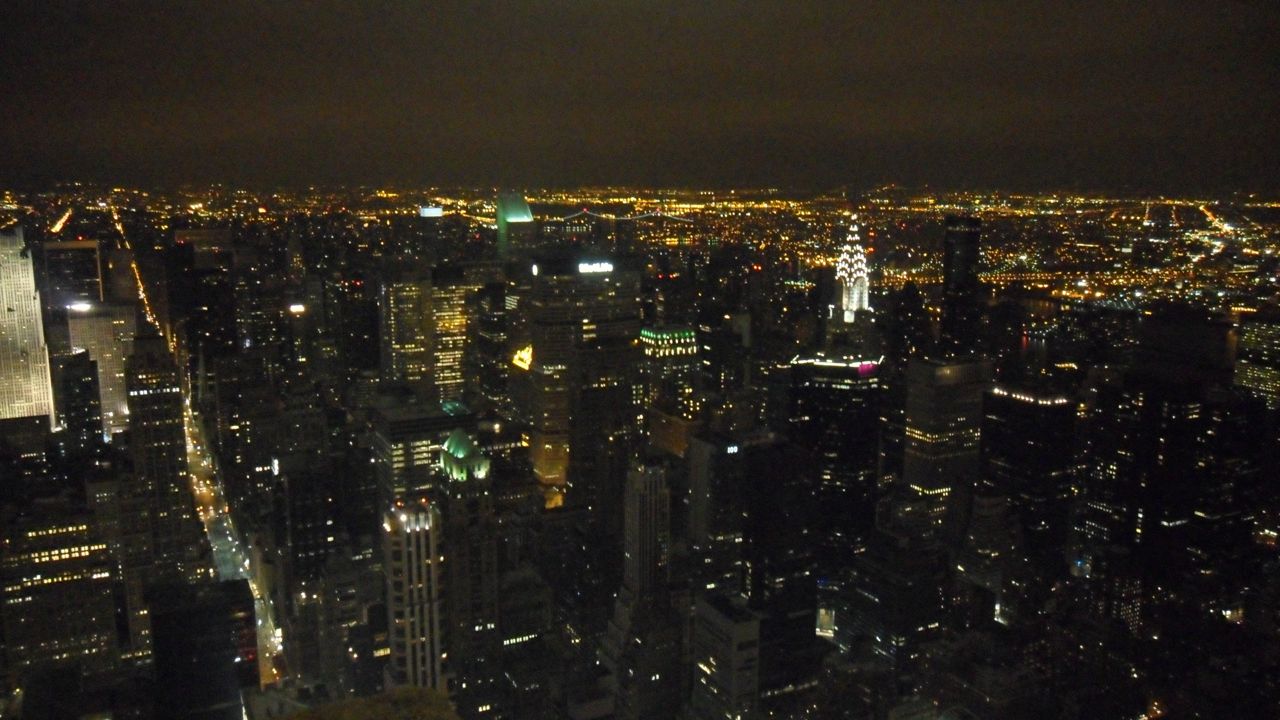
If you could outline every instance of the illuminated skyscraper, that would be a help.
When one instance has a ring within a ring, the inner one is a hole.
[[[447,553],[442,578],[447,613],[445,650],[449,654],[448,671],[454,680],[454,702],[464,717],[478,716],[499,704],[499,655],[502,637],[498,627],[499,612],[498,557],[499,530],[490,475],[491,464],[466,431],[458,428],[445,443],[441,465],[446,478],[441,483],[441,516]]]
[[[697,354],[698,344],[694,329],[686,326],[659,326],[645,328],[640,331],[639,342],[643,354],[642,367],[645,401],[648,407],[674,413],[688,420],[696,419],[700,410],[700,398],[696,391],[696,383],[700,368]]]
[[[420,402],[413,398],[401,398],[375,408],[372,419],[373,431],[371,439],[372,453],[380,496],[385,505],[398,498],[432,489],[437,485],[442,450],[447,439],[455,429],[468,425],[473,421],[470,415],[451,415],[435,405]]]
[[[471,317],[468,300],[482,285],[478,282],[469,280],[461,268],[438,266],[433,270],[430,294],[430,346],[432,370],[431,375],[435,398],[442,402],[462,400],[464,388],[464,355],[468,340],[468,328]]]
[[[405,685],[447,691],[448,683],[444,668],[445,656],[443,608],[444,598],[442,583],[444,556],[442,540],[442,523],[439,509],[423,498],[412,502],[398,502],[384,516],[383,564],[386,584],[390,660],[386,668],[387,684],[393,686]]]
[[[497,236],[499,257],[504,259],[529,249],[535,238],[537,229],[532,213],[526,200],[521,194],[513,192],[500,193],[497,200]]]
[[[1248,390],[1260,397],[1273,409],[1280,409],[1280,322],[1276,317],[1264,318],[1251,318],[1241,324],[1235,375],[1235,384]]]
[[[869,281],[866,252],[861,243],[858,226],[855,221],[850,227],[846,241],[842,248],[836,267],[836,276],[841,285],[841,318],[844,323],[853,323],[859,311],[865,312],[870,310],[869,297]]]
[[[79,302],[69,305],[67,319],[71,347],[86,349],[97,366],[103,432],[113,434],[125,431],[129,424],[126,389],[125,360],[131,354],[137,327],[137,308],[132,304],[105,304]]]
[[[572,254],[540,256],[529,267],[529,271],[508,294],[510,385],[515,416],[530,426],[530,456],[535,474],[546,490],[548,505],[562,505],[568,492],[572,502],[590,506],[596,499],[595,480],[609,461],[605,456],[620,438],[638,425],[636,408],[635,341],[641,328],[640,273],[609,260]]]
[[[10,679],[31,667],[54,663],[81,662],[84,673],[103,672],[113,667],[118,657],[114,588],[117,577],[115,561],[88,511],[71,505],[44,502],[22,514],[6,514],[2,517],[3,541],[0,545],[0,594],[4,601],[0,621],[5,636],[1,650]]]
[[[0,233],[0,420],[21,417],[42,416],[52,421],[54,412],[48,348],[45,341],[41,312],[41,302],[36,286],[31,251],[25,244],[21,226]]]
[[[380,368],[383,381],[424,385],[430,381],[431,369],[431,274],[424,268],[389,268],[379,295],[379,333],[381,344],[381,357]]]

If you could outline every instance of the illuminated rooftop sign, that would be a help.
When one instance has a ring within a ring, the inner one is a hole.
[[[305,305],[299,303],[295,303],[289,305],[288,309],[291,314],[298,315],[305,313]]]
[[[516,351],[512,358],[512,364],[517,367],[528,372],[532,364],[533,356],[533,347],[529,345]]]
[[[580,274],[595,274],[608,273],[613,271],[614,267],[612,263],[605,261],[597,262],[580,262],[577,267]]]

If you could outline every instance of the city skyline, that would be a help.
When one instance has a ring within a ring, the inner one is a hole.
[[[1280,148],[1274,93],[1280,14],[1264,2],[829,2],[568,0],[45,2],[0,8],[0,362],[0,717],[18,720],[327,720],[1203,720],[1280,718]]]

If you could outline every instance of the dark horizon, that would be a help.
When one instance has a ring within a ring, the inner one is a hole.
[[[1112,3],[927,3],[898,8],[857,9],[814,2],[634,6],[615,2],[521,4],[443,2],[420,6],[322,2],[304,5],[119,3],[105,6],[43,1],[5,10],[10,37],[0,72],[0,94],[8,99],[0,146],[0,181],[33,186],[75,180],[147,186],[216,183],[287,187],[321,185],[773,187],[816,190],[894,183],[948,188],[1089,189],[1160,193],[1272,192],[1280,145],[1273,86],[1280,58],[1267,41],[1280,31],[1280,16],[1263,3],[1169,2],[1117,7]]]

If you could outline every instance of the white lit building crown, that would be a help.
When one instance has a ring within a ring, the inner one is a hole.
[[[836,276],[841,285],[841,302],[842,320],[846,323],[854,322],[857,311],[870,311],[869,298],[869,276],[865,250],[861,243],[857,223],[852,222],[846,240],[842,247],[836,266]]]

